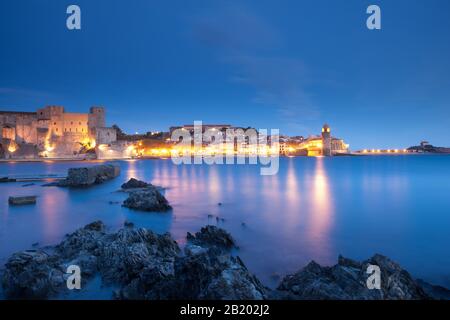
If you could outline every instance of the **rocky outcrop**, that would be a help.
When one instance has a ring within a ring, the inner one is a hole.
[[[68,265],[78,265],[82,273],[82,282],[99,273],[105,282],[116,284],[120,287],[113,295],[118,299],[263,299],[267,291],[254,276],[250,274],[240,259],[213,245],[211,240],[206,247],[189,244],[200,249],[192,250],[183,255],[178,245],[169,234],[158,235],[146,229],[136,228],[129,224],[115,233],[106,233],[104,224],[98,221],[81,228],[69,235],[58,245],[49,249],[53,253],[48,253],[41,250],[32,250],[16,253],[7,262],[2,282],[7,298],[32,298],[39,299],[55,297],[66,290],[66,282],[67,276],[64,272]],[[223,233],[218,230],[215,234],[219,235]]]
[[[70,265],[79,265],[82,275],[82,286],[96,275],[100,275],[104,282],[112,284],[118,288],[111,295],[117,299],[224,299],[228,300],[285,299],[331,299],[342,300],[359,299],[363,300],[376,299],[448,299],[450,291],[444,288],[433,286],[422,281],[416,281],[396,263],[381,255],[376,255],[366,261],[360,262],[340,257],[336,266],[326,267],[312,262],[298,272],[285,277],[276,290],[270,290],[263,286],[258,279],[249,272],[240,258],[232,255],[229,250],[235,246],[235,242],[226,231],[216,227],[206,226],[194,235],[188,234],[183,254],[178,245],[168,233],[160,235],[143,228],[136,228],[129,223],[123,228],[114,233],[109,233],[102,222],[96,221],[70,234],[58,246],[34,250],[27,250],[13,254],[6,264],[1,281],[6,297],[17,299],[38,299],[53,298],[65,292],[67,279],[66,268]],[[366,284],[368,276],[367,271],[368,264],[379,266],[381,273],[381,289],[368,289]]]
[[[236,247],[235,241],[229,233],[222,229],[212,225],[208,225],[201,228],[200,232],[198,232],[193,235],[188,232],[187,235],[187,239],[193,244],[203,247],[217,247],[221,249],[225,249],[227,250]]]
[[[58,182],[58,186],[67,187],[86,187],[94,185],[99,184],[112,179],[116,177],[120,174],[120,168],[115,165],[97,165],[92,167],[72,168],[69,169],[67,178]]]
[[[279,298],[290,299],[339,300],[378,300],[382,299],[391,300],[396,300],[427,299],[431,298],[423,289],[409,274],[396,263],[384,256],[378,254],[365,261],[359,262],[339,256],[338,264],[331,267],[324,267],[312,261],[304,268],[295,274],[286,276],[282,281],[278,288],[277,294]],[[368,278],[367,270],[368,264],[379,266],[381,273],[381,290],[369,289],[366,283]]]
[[[133,189],[142,188],[146,188],[152,185],[143,181],[138,180],[134,178],[130,178],[126,183],[122,184],[121,188],[124,189]]]
[[[144,189],[140,189],[134,190],[129,193],[129,197],[123,202],[123,206],[136,210],[145,211],[165,212],[172,209],[167,200],[155,186],[149,185]]]

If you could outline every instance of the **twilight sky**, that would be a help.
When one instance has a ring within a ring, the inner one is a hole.
[[[352,149],[369,148],[404,148],[425,139],[436,145],[450,146],[450,0],[391,0],[387,1],[343,0],[269,0],[202,0],[126,1],[102,0],[40,1],[2,0],[0,6],[0,110],[33,111],[48,104],[65,106],[67,111],[86,112],[91,105],[106,106],[108,125],[116,123],[127,132],[165,130],[170,126],[201,120],[205,123],[223,123],[260,128],[279,128],[282,133],[290,135],[306,135],[318,133],[324,121],[330,124],[334,135],[345,139]],[[371,4],[380,5],[382,12],[382,31],[371,31],[366,28],[366,8]],[[81,31],[69,31],[66,27],[66,7],[74,3],[81,7]]]

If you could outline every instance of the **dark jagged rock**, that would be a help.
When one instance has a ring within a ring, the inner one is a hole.
[[[120,174],[120,168],[115,165],[97,165],[92,167],[72,168],[69,169],[67,178],[58,182],[58,186],[67,187],[86,187],[91,186],[96,184],[100,184],[104,182],[112,179],[116,177]]]
[[[62,289],[65,283],[63,270],[59,264],[58,258],[40,250],[27,250],[13,254],[6,264],[4,273],[2,279],[2,284],[5,294],[8,298],[19,299],[44,299],[50,296],[54,295]]]
[[[198,300],[208,299],[239,300],[246,299],[257,300],[266,298],[267,289],[262,285],[257,278],[250,274],[245,266],[238,257],[233,257],[216,247],[206,248],[196,247],[200,250],[194,251],[187,250],[187,256],[177,256],[171,266],[163,265],[153,265],[144,269],[135,280],[121,290],[116,297],[122,299],[179,299]]]
[[[421,279],[417,279],[417,283],[421,286],[428,296],[429,296],[433,299],[438,300],[450,300],[450,290],[444,287],[440,286],[433,285],[426,282]]]
[[[205,247],[215,246],[222,249],[230,249],[236,246],[235,242],[231,235],[226,231],[222,229],[212,225],[208,225],[201,228],[200,232],[198,232],[193,235],[188,232],[187,235],[187,240],[194,244]]]
[[[130,228],[134,227],[134,223],[129,221],[125,221],[124,223],[124,227],[130,227]]]
[[[68,235],[60,244],[55,247],[56,252],[63,258],[69,259],[73,259],[82,252],[83,253],[87,252],[95,255],[99,255],[99,251],[103,244],[102,242],[102,238],[105,234],[105,228],[104,224],[100,221],[96,221],[89,224],[84,227],[77,230],[73,233]]]
[[[160,192],[156,187],[152,186],[148,186],[147,188],[135,190],[130,192],[129,197],[123,202],[123,206],[126,207],[137,210],[145,211],[149,211],[162,212],[172,209],[167,200]]]
[[[371,258],[361,263],[347,258],[339,257],[338,264],[331,267],[323,267],[313,261],[300,271],[292,275],[286,276],[282,281],[278,288],[279,297],[290,299],[341,300],[349,300],[354,299],[358,300],[391,299],[397,300],[424,299],[430,298],[415,280],[404,270],[396,263],[384,256],[376,254]],[[369,264],[379,266],[381,271],[381,289],[368,289],[366,282],[369,275],[366,272]]]
[[[145,188],[150,186],[152,185],[143,181],[138,180],[134,178],[130,178],[126,183],[122,184],[121,188],[124,189],[128,189]]]
[[[277,290],[270,290],[263,286],[257,278],[250,273],[240,259],[231,255],[229,249],[236,245],[230,235],[224,230],[211,226],[205,227],[194,235],[190,235],[183,255],[178,245],[169,234],[159,235],[149,230],[128,225],[114,233],[108,233],[102,221],[96,221],[68,235],[58,246],[35,250],[27,250],[13,254],[5,265],[1,281],[6,297],[17,299],[38,299],[53,298],[65,292],[68,274],[65,273],[69,265],[78,265],[82,271],[82,283],[98,275],[106,282],[120,287],[113,292],[116,299],[228,299],[233,300],[252,299],[449,299],[449,290],[412,279],[410,275],[397,264],[386,257],[377,255],[363,262],[340,257],[337,265],[330,267],[323,267],[313,261],[298,272],[283,279]],[[381,268],[381,290],[368,290],[366,284],[368,275],[366,272],[368,264],[377,265]]]
[[[247,269],[239,258],[226,254],[216,248],[211,248],[199,253],[176,259],[174,270],[174,276],[157,290],[150,292],[151,297],[155,297],[167,299],[206,299],[239,300],[246,299],[257,300],[265,298],[266,289],[254,276],[249,273]]]
[[[14,254],[7,263],[2,282],[7,298],[36,298],[40,299],[54,297],[65,290],[67,276],[64,272],[69,265],[78,265],[82,273],[82,282],[99,273],[104,281],[119,285],[120,289],[115,291],[115,297],[119,299],[261,299],[265,297],[267,289],[252,275],[248,271],[240,259],[213,245],[222,241],[211,241],[213,235],[221,235],[220,230],[209,234],[208,248],[191,245],[200,249],[188,251],[188,255],[182,255],[177,243],[168,234],[158,235],[146,229],[128,226],[115,233],[106,233],[102,222],[96,221],[70,234],[59,245],[48,249],[50,253],[39,250],[25,251]]]
[[[104,244],[100,253],[100,270],[104,278],[109,281],[124,284],[128,283],[137,277],[143,269],[154,265],[160,268],[164,267],[168,264],[173,263],[174,258],[179,254],[180,250],[176,242],[171,238],[169,234],[158,235],[146,229],[140,228],[138,229],[130,228],[119,229],[117,233],[110,235],[108,241]]]

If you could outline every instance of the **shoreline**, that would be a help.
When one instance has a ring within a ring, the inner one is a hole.
[[[97,162],[99,163],[111,161],[121,161],[144,160],[169,160],[171,157],[160,157],[152,156],[150,157],[124,158],[98,159],[87,159],[65,158],[56,158],[34,159],[0,159],[0,163],[35,163],[50,162],[48,163],[57,162],[86,162],[93,163]],[[353,153],[349,154],[339,154],[329,157],[324,158],[343,157],[370,157],[391,156],[395,157],[400,156],[419,156],[446,155],[450,155],[450,153],[416,153],[398,154],[392,153],[370,154],[366,154]],[[300,155],[280,155],[279,158],[316,158],[316,157]],[[321,159],[324,156],[320,156]]]

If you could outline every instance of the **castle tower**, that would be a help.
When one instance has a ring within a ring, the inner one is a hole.
[[[322,155],[326,156],[330,156],[332,155],[331,148],[331,132],[330,128],[328,124],[324,124],[322,128]]]
[[[94,106],[90,108],[89,119],[89,128],[92,129],[99,127],[105,127],[105,111],[103,107],[95,106]]]
[[[105,111],[103,107],[98,106],[94,106],[90,108],[90,111],[88,115],[88,126],[89,134],[91,138],[95,139],[97,135],[97,128],[104,128],[105,126]]]

